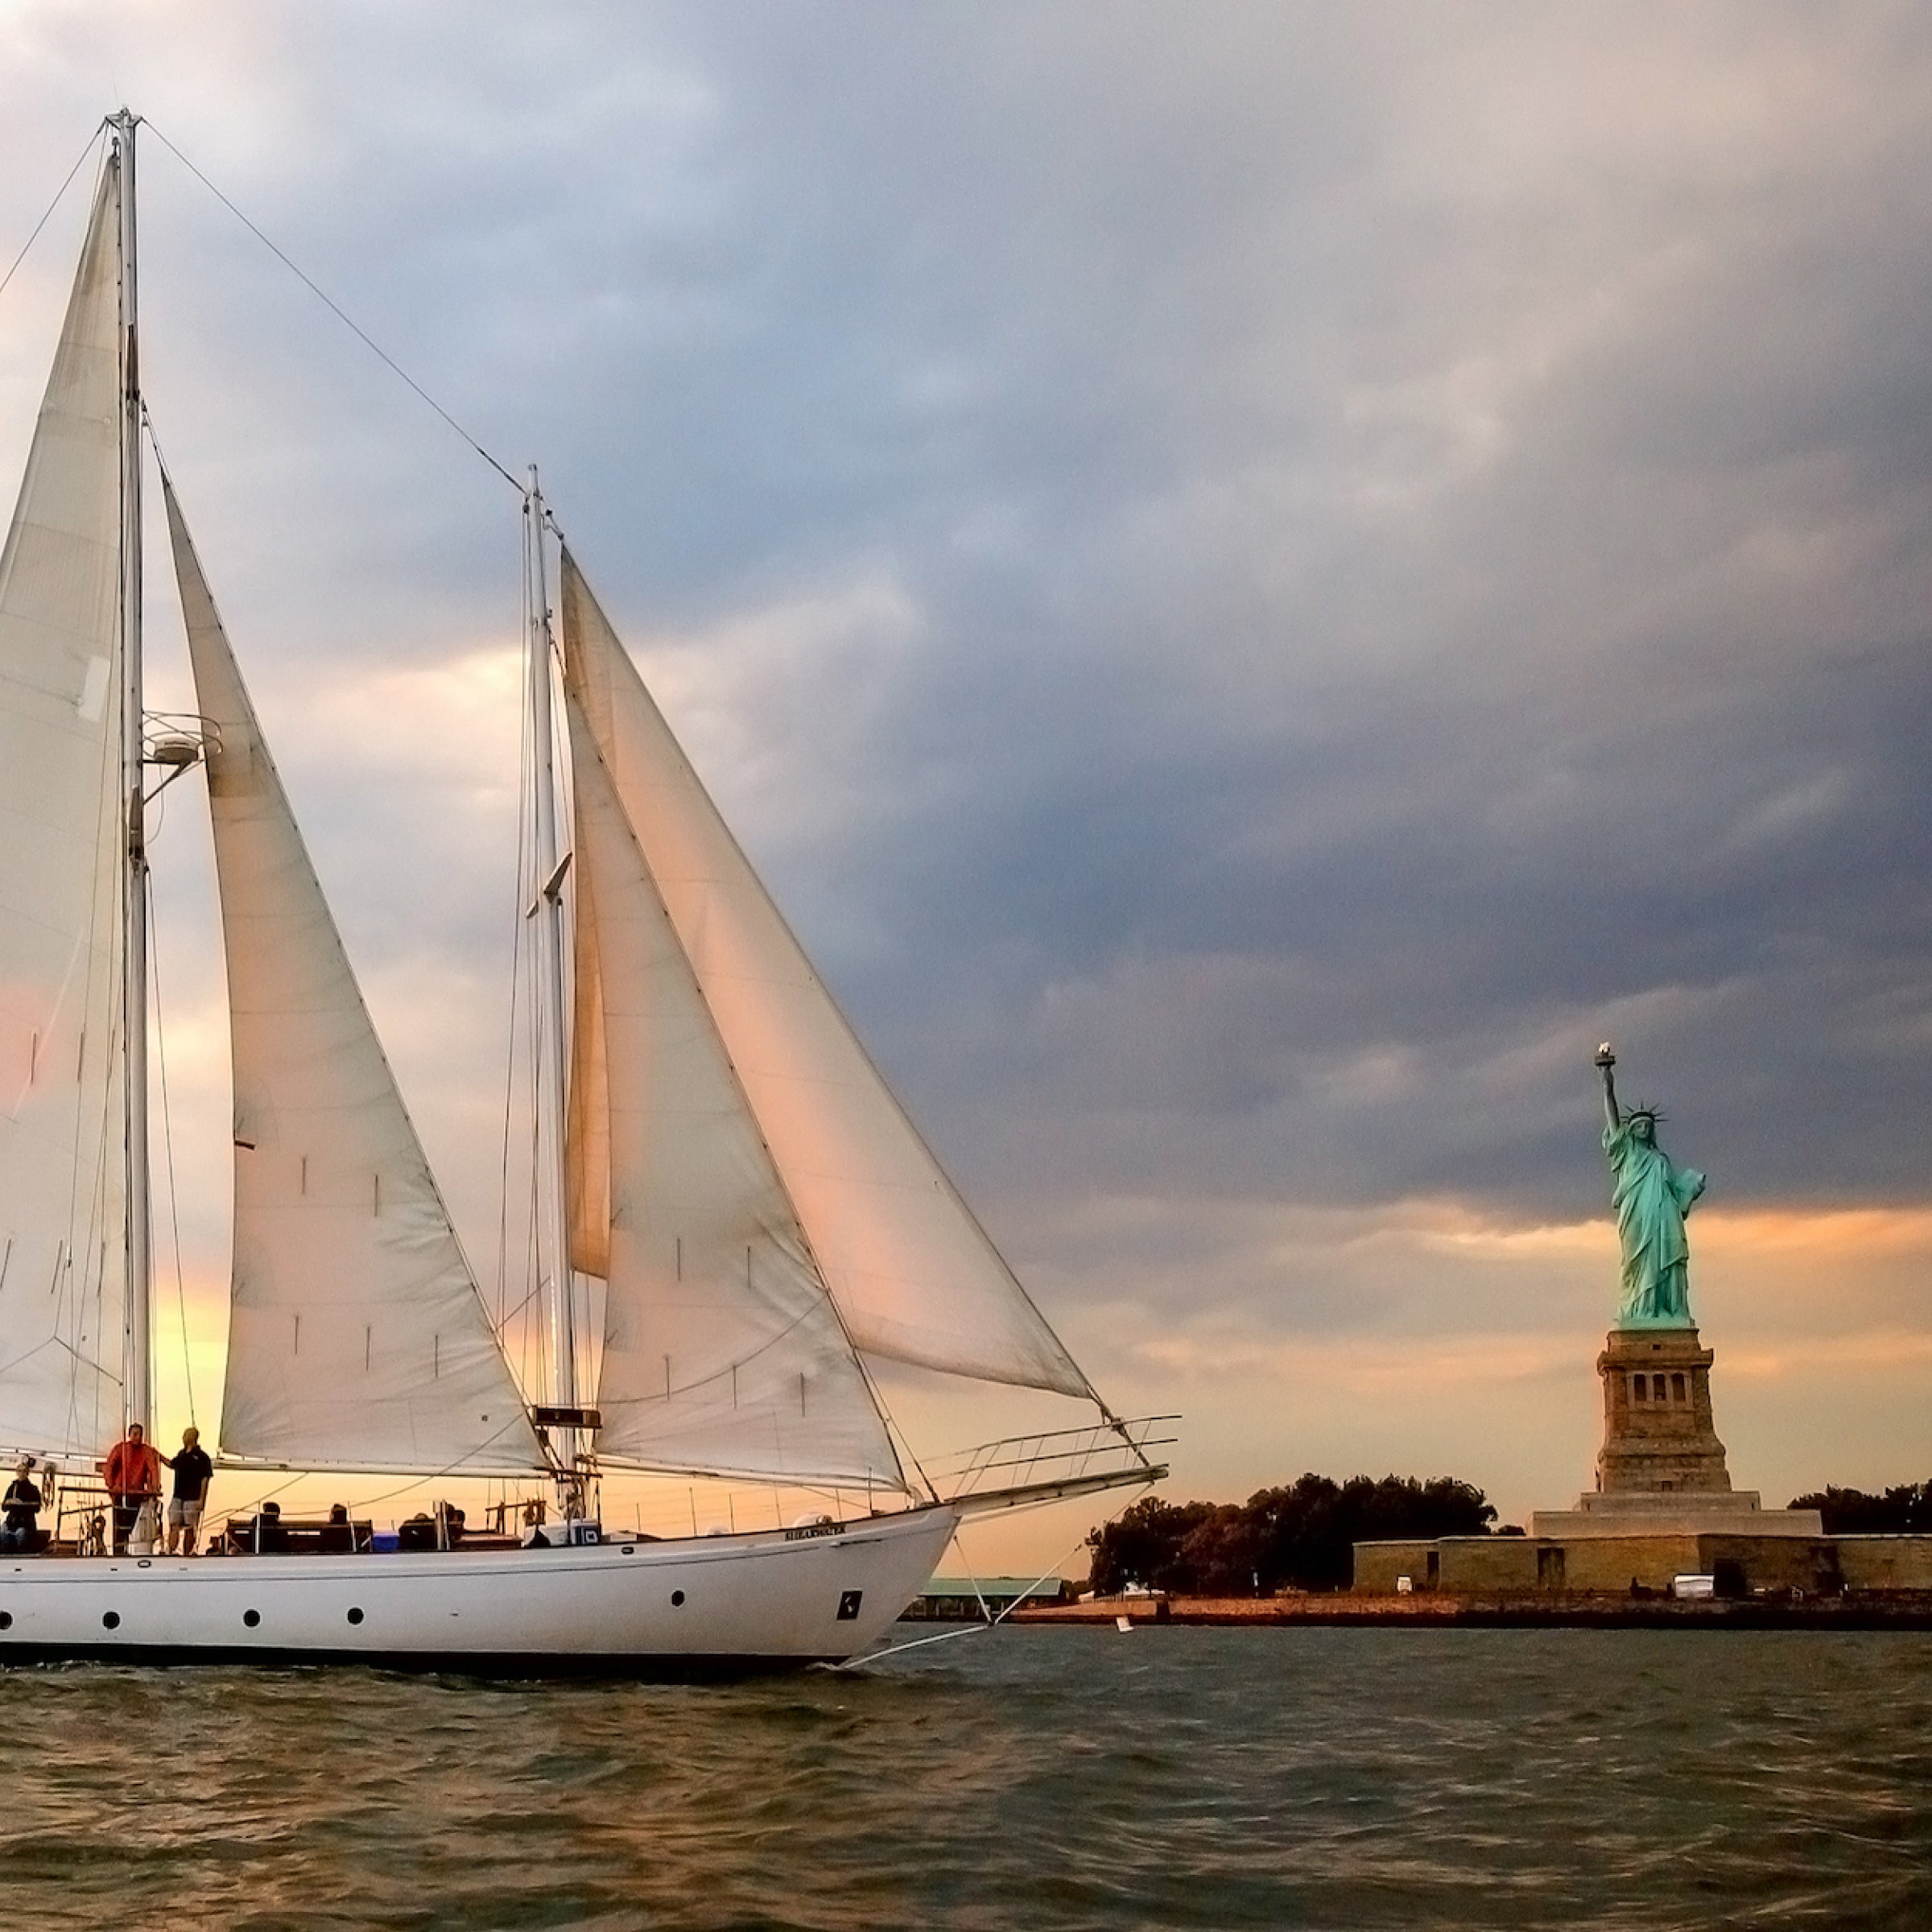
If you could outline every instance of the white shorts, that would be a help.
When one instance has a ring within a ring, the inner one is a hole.
[[[188,1501],[177,1497],[170,1501],[167,1509],[167,1522],[169,1527],[185,1529],[192,1532],[196,1529],[202,1517],[204,1504],[203,1500]]]

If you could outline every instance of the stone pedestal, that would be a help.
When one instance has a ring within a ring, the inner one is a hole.
[[[1564,1540],[1633,1539],[1636,1542],[1717,1534],[1781,1538],[1822,1537],[1822,1519],[1813,1511],[1762,1511],[1759,1493],[1732,1489],[1723,1444],[1715,1432],[1708,1380],[1714,1354],[1702,1347],[1695,1328],[1611,1330],[1596,1365],[1604,1385],[1604,1427],[1595,1491],[1583,1495],[1573,1512],[1536,1512],[1532,1520],[1534,1536]]]
[[[1677,1329],[1611,1331],[1596,1365],[1604,1385],[1604,1432],[1597,1461],[1597,1489],[1601,1495],[1728,1494],[1732,1489],[1724,1446],[1715,1433],[1709,1382],[1713,1352],[1702,1347],[1695,1327]]]

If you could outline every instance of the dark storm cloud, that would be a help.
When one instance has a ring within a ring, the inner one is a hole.
[[[495,9],[225,14],[189,48],[130,23],[151,113],[485,440],[514,463],[537,455],[591,576],[655,673],[726,804],[886,1064],[999,1225],[1090,1192],[1360,1203],[1453,1194],[1534,1218],[1597,1205],[1591,1047],[1608,1031],[1730,1200],[1920,1195],[1927,1079],[1932,464],[1932,37],[1918,13],[1751,6],[1574,11],[1421,8]],[[500,826],[508,781],[342,783],[344,745],[303,723],[303,695],[361,667],[431,666],[515,624],[514,499],[155,151],[148,158],[156,409],[230,619],[266,651],[261,695],[361,957],[438,944],[480,972],[497,956],[505,855],[462,828]],[[30,50],[66,132],[101,105],[97,55],[47,27]]]
[[[1113,213],[1115,250],[1153,266],[1144,299],[1113,308],[1119,283],[1055,273],[1007,291],[1009,307],[1063,303],[1034,353],[972,399],[972,456],[993,476],[1001,543],[982,556],[941,530],[946,462],[906,460],[890,555],[924,617],[925,646],[867,746],[880,763],[903,750],[900,813],[810,857],[904,940],[860,981],[893,1063],[916,1090],[938,1059],[995,1114],[1030,1096],[1005,1170],[1084,1179],[1365,1199],[1446,1189],[1568,1212],[1596,1199],[1590,1046],[1626,1018],[1629,1076],[1669,1102],[1736,1198],[1915,1194],[1922,1183],[1926,797],[1928,248],[1910,188],[1925,164],[1923,38],[1905,15],[1850,44],[1809,43],[1801,16],[1756,14],[1729,47],[1705,28],[1596,84],[1587,39],[1489,49],[1520,83],[1541,86],[1516,174],[1458,168],[1512,105],[1498,87],[1439,121],[1427,185],[1390,180],[1385,156],[1409,90],[1355,73],[1341,93],[1357,135],[1307,164],[1294,128],[1203,113],[1195,158],[1246,140],[1245,196],[1201,199],[1186,245],[1132,197]],[[1550,90],[1576,96],[1584,133],[1572,142]],[[1024,218],[1071,185],[1050,171]],[[961,284],[988,281],[983,256],[953,266]],[[935,1010],[966,1035],[935,1051]]]

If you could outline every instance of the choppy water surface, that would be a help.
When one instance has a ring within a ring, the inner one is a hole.
[[[866,1674],[817,1674],[723,1687],[489,1686],[352,1672],[155,1672],[84,1668],[0,1673],[0,1924],[104,1926],[1084,1927],[1921,1926],[1932,1923],[1932,1636],[1568,1631],[1018,1629],[925,1649]]]

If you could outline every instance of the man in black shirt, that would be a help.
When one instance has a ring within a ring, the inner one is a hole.
[[[0,1523],[0,1550],[19,1551],[31,1550],[35,1546],[38,1511],[43,1502],[42,1492],[31,1478],[35,1460],[31,1457],[23,1457],[17,1466],[15,1476],[0,1502],[5,1517]]]
[[[166,1554],[175,1554],[180,1542],[182,1554],[193,1557],[209,1484],[213,1472],[211,1459],[199,1444],[198,1430],[191,1426],[184,1430],[182,1450],[173,1458],[160,1458],[173,1471],[172,1492],[167,1514]]]

